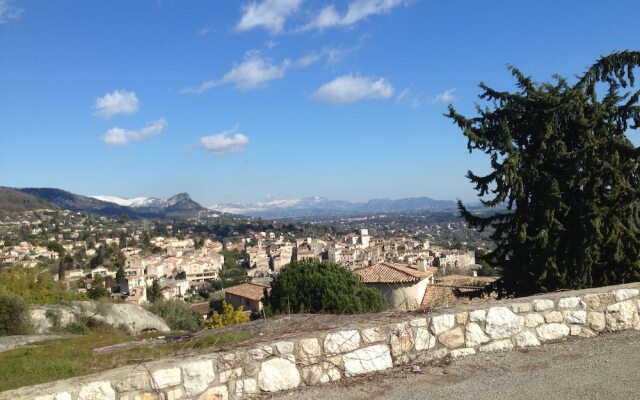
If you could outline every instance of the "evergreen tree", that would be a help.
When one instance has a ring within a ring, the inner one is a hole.
[[[162,298],[161,288],[158,280],[153,278],[152,285],[147,287],[147,300],[151,303],[155,303],[157,300]]]
[[[110,291],[105,287],[105,283],[104,279],[101,275],[97,275],[91,284],[91,287],[87,291],[87,296],[92,299],[96,300],[101,298],[105,298],[110,296]]]
[[[353,272],[339,265],[310,260],[305,260],[292,263],[283,268],[273,280],[270,292],[265,301],[269,312],[278,313],[321,313],[352,314],[383,311],[384,305],[382,298],[378,291],[365,286]]]
[[[489,103],[485,108],[477,107],[478,117],[468,118],[461,115],[451,106],[447,115],[460,127],[467,138],[469,151],[478,150],[490,156],[492,171],[487,175],[477,175],[469,170],[467,177],[473,183],[483,204],[489,207],[506,206],[492,215],[474,215],[459,201],[459,210],[470,225],[481,230],[491,226],[494,230],[491,236],[498,246],[483,259],[502,272],[501,286],[503,294],[523,295],[560,289],[575,289],[628,282],[640,280],[640,148],[635,148],[626,135],[640,126],[639,91],[634,91],[634,69],[640,65],[640,51],[625,51],[601,58],[572,85],[557,75],[553,83],[537,83],[513,67],[509,67],[517,82],[518,91],[512,93],[494,90],[481,82],[481,98]]]

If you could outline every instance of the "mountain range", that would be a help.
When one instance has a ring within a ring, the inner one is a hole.
[[[22,205],[21,209],[50,208],[67,210],[94,214],[112,217],[118,217],[124,215],[135,218],[152,218],[156,219],[175,218],[215,217],[219,214],[198,204],[186,193],[180,193],[167,199],[142,198],[136,199],[124,199],[111,196],[85,196],[54,188],[1,188],[0,195],[0,200],[3,198],[7,199],[5,207],[0,204],[0,209],[15,207],[18,200]]]
[[[222,203],[209,206],[210,209],[228,213],[247,215],[252,217],[281,218],[324,217],[346,215],[362,215],[385,212],[403,212],[423,210],[430,211],[446,210],[456,208],[456,202],[449,200],[437,200],[427,197],[418,197],[398,199],[374,199],[364,202],[353,202],[327,199],[323,197],[316,196],[299,199],[279,200],[255,203]]]

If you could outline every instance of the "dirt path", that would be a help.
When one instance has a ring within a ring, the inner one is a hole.
[[[640,332],[629,331],[613,334],[606,334],[596,338],[569,341],[546,345],[528,350],[476,355],[455,360],[448,365],[421,366],[421,372],[412,372],[412,367],[399,368],[380,375],[347,380],[337,384],[307,388],[274,396],[273,399],[341,400],[362,400],[385,399],[401,400],[466,399],[478,400],[573,399],[634,399],[640,397]]]

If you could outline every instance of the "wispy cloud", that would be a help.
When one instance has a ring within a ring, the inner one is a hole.
[[[203,149],[210,152],[215,156],[223,156],[228,154],[237,153],[245,151],[245,147],[249,140],[247,136],[238,132],[238,125],[232,129],[220,133],[207,136],[201,137],[199,141],[199,146]]]
[[[138,109],[138,99],[135,93],[131,91],[119,91],[117,90],[96,99],[95,104],[95,115],[105,118],[109,118],[118,114],[130,114],[136,112]]]
[[[111,145],[127,145],[133,142],[139,142],[147,140],[161,133],[166,126],[166,120],[163,118],[147,125],[141,129],[137,130],[127,130],[116,127],[109,129],[101,138],[102,141]]]
[[[456,98],[453,94],[453,92],[457,89],[454,88],[446,90],[444,92],[439,94],[434,97],[433,96],[432,102],[435,103],[449,103],[455,100]]]
[[[13,0],[0,0],[0,25],[2,25],[9,22],[9,21],[19,19],[23,13],[24,10],[22,8],[15,6]]]
[[[204,27],[198,30],[198,34],[201,36],[205,36],[209,34],[211,31],[211,29],[207,27]]]
[[[359,45],[352,47],[326,47],[318,51],[313,51],[296,60],[294,64],[299,67],[305,67],[324,61],[328,65],[336,64],[343,60],[348,54],[357,50],[360,46]]]
[[[256,28],[264,28],[272,34],[278,34],[283,32],[286,20],[294,13],[298,10],[302,0],[265,0],[261,2],[255,1],[244,5],[242,8],[243,13],[241,18],[235,28],[239,31],[247,31]]]
[[[394,8],[403,4],[408,4],[408,0],[355,0],[348,4],[348,8],[344,14],[340,14],[333,4],[322,8],[311,22],[301,28],[302,31],[316,29],[322,30],[327,28],[345,26],[350,26],[369,16],[376,15],[385,14],[389,12]]]
[[[414,95],[409,88],[404,88],[396,97],[396,103],[408,105],[412,108],[419,108],[425,101],[419,97]]]
[[[219,80],[208,80],[195,87],[182,88],[181,93],[186,94],[200,94],[221,85],[228,84],[234,84],[237,89],[245,91],[262,87],[268,82],[274,80],[283,78],[290,65],[290,60],[285,59],[279,64],[274,64],[269,60],[262,58],[257,52],[248,52],[243,62],[236,65]]]
[[[343,75],[321,86],[312,96],[319,100],[334,104],[343,103],[351,103],[362,100],[369,99],[383,99],[393,96],[394,90],[392,85],[382,78],[363,77],[351,75]]]

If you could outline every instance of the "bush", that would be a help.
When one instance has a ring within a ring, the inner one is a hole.
[[[73,321],[69,323],[64,327],[65,331],[72,334],[83,335],[89,334],[90,330],[86,323],[87,322],[79,321]]]
[[[196,331],[200,329],[202,322],[200,315],[196,311],[192,309],[190,305],[180,300],[169,300],[159,299],[147,307],[148,311],[162,318],[172,330]]]
[[[243,307],[241,306],[236,309],[230,304],[223,300],[222,304],[223,312],[221,313],[214,311],[211,317],[207,320],[206,324],[208,328],[215,329],[220,328],[231,325],[247,322],[250,320],[249,315],[243,311]]]
[[[31,324],[28,306],[24,299],[15,294],[4,291],[0,291],[0,336],[11,335],[17,335],[28,334],[31,330]]]
[[[19,266],[0,269],[0,291],[4,291],[16,294],[22,298],[30,305],[47,304],[51,304],[66,300],[86,300],[86,296],[78,294],[67,292],[60,282],[54,282],[49,272],[31,268],[27,269]]]
[[[299,262],[294,262],[283,268],[281,272],[273,279],[271,291],[265,301],[267,312],[272,313],[322,313],[353,314],[382,311],[384,307],[383,299],[377,290],[366,287],[354,273],[338,265],[318,261],[306,260]]]

